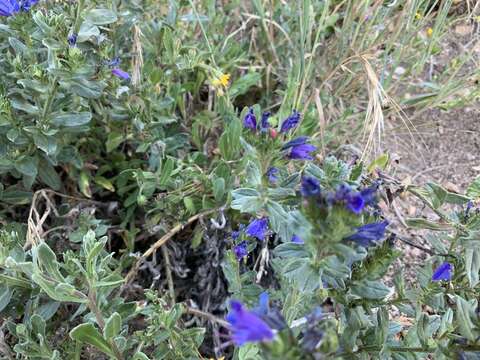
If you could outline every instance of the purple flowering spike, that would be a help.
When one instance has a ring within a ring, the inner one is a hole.
[[[291,129],[295,128],[298,124],[300,120],[300,113],[295,110],[294,110],[292,114],[286,119],[282,122],[280,132],[283,133],[287,132]]]
[[[274,334],[271,328],[258,316],[254,313],[244,308],[244,306],[239,301],[233,300],[230,302],[231,310],[225,319],[230,323],[232,334],[232,339],[237,346],[241,346],[249,342],[256,342],[269,341],[273,340]]]
[[[0,16],[3,16],[8,17],[13,15],[19,12],[20,10],[20,4],[15,0],[0,0]]]
[[[443,280],[446,281],[450,281],[453,275],[452,273],[453,269],[452,265],[448,262],[444,262],[435,270],[432,276],[432,281],[439,281]]]
[[[299,236],[295,235],[293,235],[292,239],[290,240],[294,243],[299,244],[304,244],[303,238],[302,240]]]
[[[268,178],[269,182],[273,184],[277,182],[278,178],[277,179],[277,175],[279,171],[277,168],[273,167],[270,167],[272,168],[269,168],[266,174]]]
[[[253,108],[250,108],[249,111],[245,117],[243,123],[244,127],[250,129],[254,131],[256,131],[257,127],[257,122],[256,117],[255,117]]]
[[[308,137],[306,136],[300,136],[288,142],[282,146],[282,150],[284,150],[297,146],[302,145],[307,143],[308,139]]]
[[[265,132],[270,126],[269,121],[268,121],[271,114],[270,112],[265,112],[262,114],[261,121],[261,131]]]
[[[386,228],[388,225],[388,221],[384,221],[380,222],[367,224],[357,228],[355,233],[344,239],[355,242],[364,247],[367,247],[371,245],[376,241],[380,240],[384,237]]]
[[[316,147],[312,145],[308,144],[303,144],[296,146],[292,147],[290,152],[288,156],[290,159],[303,160],[313,160],[313,158],[310,153],[316,150]]]
[[[247,245],[247,241],[243,241],[238,244],[239,245],[234,246],[233,250],[236,257],[238,261],[241,261],[244,257],[248,255]]]
[[[112,68],[112,74],[119,78],[127,80],[130,78],[130,75],[126,72],[118,68],[114,68],[113,70]]]
[[[352,189],[346,184],[342,184],[337,187],[334,198],[336,202],[346,201],[350,195],[352,191]]]
[[[245,231],[247,235],[257,238],[259,240],[264,241],[266,233],[268,229],[268,218],[265,217],[265,218],[253,220],[247,227]]]
[[[351,194],[347,197],[346,202],[346,207],[351,211],[356,214],[360,214],[364,208],[365,207],[365,203],[364,199],[361,194],[361,193],[356,192],[356,193]]]
[[[301,192],[304,197],[310,197],[315,196],[320,194],[320,186],[319,182],[316,178],[312,177],[303,177],[301,183]]]

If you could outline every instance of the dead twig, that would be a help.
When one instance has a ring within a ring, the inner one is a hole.
[[[126,275],[124,285],[120,288],[119,294],[121,294],[134,278],[143,262],[159,248],[164,244],[172,237],[187,226],[191,224],[204,216],[206,216],[220,210],[219,208],[214,208],[195,215],[191,217],[184,223],[179,223],[169,231],[153,244],[138,258],[136,262],[131,269]]]
[[[212,322],[217,323],[224,327],[229,327],[229,323],[223,319],[219,318],[212,314],[190,307],[186,307],[186,313],[189,314],[196,316],[202,317]]]

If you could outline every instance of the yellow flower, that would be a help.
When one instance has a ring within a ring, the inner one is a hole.
[[[433,30],[430,26],[429,28],[427,28],[426,32],[428,37],[432,37],[433,33]]]
[[[221,76],[217,78],[212,81],[212,85],[215,87],[221,87],[219,86],[227,87],[229,83],[230,79],[230,74],[222,74]]]
[[[423,19],[421,18],[423,17],[420,12],[417,12],[415,16],[417,20]]]

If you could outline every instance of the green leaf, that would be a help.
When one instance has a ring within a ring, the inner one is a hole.
[[[225,160],[233,160],[238,157],[241,147],[240,143],[240,139],[242,132],[242,125],[239,119],[234,118],[227,126],[224,131],[219,140],[219,146],[220,152],[222,156]]]
[[[478,337],[477,331],[474,331],[475,326],[471,318],[476,318],[475,313],[476,305],[476,301],[473,303],[468,301],[464,299],[458,295],[456,295],[456,302],[457,308],[455,313],[457,325],[461,334],[469,340],[473,342]]]
[[[386,296],[390,294],[391,288],[388,287],[381,282],[377,281],[363,280],[363,281],[352,286],[351,290],[353,294],[361,298],[373,300],[383,300]]]
[[[38,171],[39,179],[48,186],[54,190],[58,191],[61,186],[61,180],[54,167],[47,160],[42,157],[39,164]]]
[[[20,172],[21,174],[35,178],[37,176],[38,168],[37,170],[38,164],[38,157],[28,156],[25,155],[16,160],[14,165],[16,170]]]
[[[106,145],[106,149],[107,153],[109,153],[116,149],[124,140],[124,134],[122,133],[116,132],[114,131],[109,133],[107,138]]]
[[[254,189],[248,188],[240,188],[232,191],[233,202],[232,200],[231,208],[243,212],[256,212],[262,207],[262,203],[259,192]]]
[[[0,288],[0,312],[2,312],[8,305],[9,304],[13,294],[13,289],[12,289],[7,286],[1,285]]]
[[[468,197],[476,199],[476,198],[480,197],[480,176],[477,176],[473,182],[471,183],[467,189],[467,195]]]
[[[55,280],[61,282],[65,281],[63,276],[60,272],[58,262],[55,254],[46,243],[43,242],[34,248],[34,264],[36,269],[39,269],[39,265],[47,274]]]
[[[140,351],[135,353],[132,360],[150,360],[150,359],[147,355]]]
[[[57,126],[72,127],[80,126],[88,124],[91,121],[92,115],[90,112],[83,112],[79,113],[71,113],[56,115],[52,120],[53,124]]]
[[[93,24],[88,21],[84,21],[81,25],[79,31],[77,39],[77,43],[80,43],[88,41],[91,37],[96,37],[100,35],[100,30],[97,26]]]
[[[225,194],[225,181],[223,178],[219,177],[215,179],[213,183],[213,191],[214,197],[217,202],[221,202]]]
[[[480,248],[466,248],[465,251],[465,264],[467,275],[469,282],[471,288],[473,288],[477,285],[479,281],[480,261]]]
[[[111,339],[119,334],[119,333],[121,329],[122,320],[121,315],[116,312],[114,312],[106,321],[103,333],[105,338],[107,339]]]
[[[112,11],[108,9],[92,9],[86,14],[85,19],[90,23],[96,25],[107,25],[113,23],[117,21],[117,15]]]
[[[252,72],[245,75],[235,80],[232,84],[229,90],[229,94],[232,101],[236,97],[243,94],[247,93],[250,88],[260,82],[261,78],[261,74]]]
[[[450,226],[446,224],[441,224],[437,223],[421,218],[408,218],[410,219],[406,219],[406,224],[410,227],[420,229],[427,229],[431,230],[440,231],[449,230]]]
[[[92,345],[104,353],[114,358],[114,354],[108,342],[104,339],[100,333],[92,324],[88,323],[84,323],[77,326],[69,333],[70,337],[74,340],[80,341],[80,342]]]

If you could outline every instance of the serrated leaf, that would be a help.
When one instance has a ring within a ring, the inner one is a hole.
[[[100,333],[92,324],[88,323],[84,323],[77,326],[71,330],[69,334],[72,339],[84,343],[91,345],[95,347],[99,350],[108,355],[114,358],[114,354],[108,342],[104,339]]]

